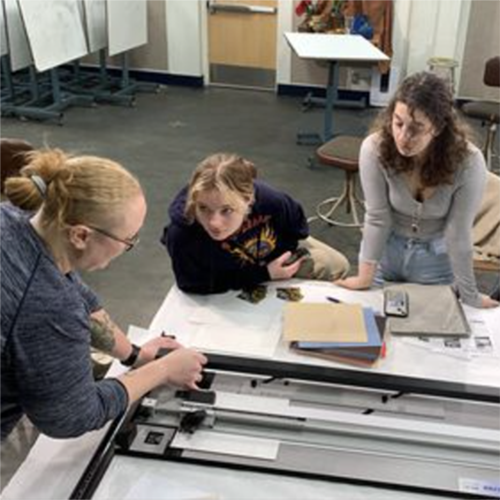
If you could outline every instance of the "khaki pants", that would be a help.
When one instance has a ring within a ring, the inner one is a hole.
[[[343,278],[348,274],[350,267],[348,260],[342,253],[314,238],[310,236],[308,238],[299,242],[299,247],[305,248],[310,251],[310,256],[305,259],[295,276],[296,278],[317,280],[324,281],[333,281],[337,279]]]
[[[14,475],[19,467],[24,461],[39,435],[39,432],[26,417],[23,417],[7,437],[1,444],[0,463],[0,491],[2,491]]]

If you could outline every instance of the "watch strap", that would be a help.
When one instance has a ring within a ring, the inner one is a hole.
[[[132,350],[129,356],[125,359],[120,361],[122,365],[129,367],[133,366],[136,362],[139,356],[141,349],[142,348],[134,344],[131,344],[132,348]]]

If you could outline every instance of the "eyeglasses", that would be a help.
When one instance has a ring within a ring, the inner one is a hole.
[[[109,238],[121,243],[125,245],[126,247],[125,251],[127,252],[131,250],[139,243],[140,239],[138,234],[129,239],[123,239],[116,236],[102,229],[91,226],[87,226],[91,229]]]

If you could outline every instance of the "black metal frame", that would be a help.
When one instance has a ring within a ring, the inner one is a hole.
[[[245,373],[255,375],[266,375],[274,379],[290,379],[328,383],[334,383],[339,385],[374,388],[395,392],[399,394],[407,393],[420,394],[463,400],[500,404],[500,388],[490,387],[435,380],[429,380],[403,376],[302,364],[215,354],[207,354],[208,360],[207,369],[219,371]],[[115,453],[138,457],[147,456],[138,452],[123,451],[116,443],[121,430],[125,429],[131,422],[139,405],[140,400],[122,417],[114,421],[83,474],[71,495],[71,499],[82,499],[91,498],[97,488]],[[350,478],[326,476],[304,472],[294,471],[294,476],[401,490],[406,490],[458,498],[478,498],[465,493],[443,491],[412,486],[405,486]],[[224,463],[202,459],[181,457],[180,452],[173,451],[161,458],[189,463],[235,469],[243,469],[283,475],[290,475],[288,471],[277,470],[234,463]]]

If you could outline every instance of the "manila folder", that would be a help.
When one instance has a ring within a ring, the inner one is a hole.
[[[362,306],[358,304],[288,303],[284,307],[284,339],[291,342],[298,341],[325,342],[334,342],[367,343],[367,334]]]

